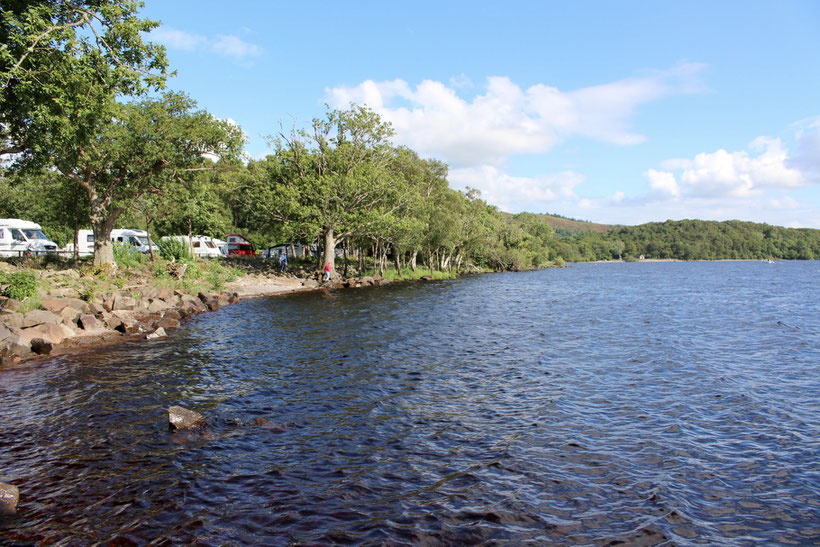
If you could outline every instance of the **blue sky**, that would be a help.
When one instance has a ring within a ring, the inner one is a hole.
[[[554,213],[597,222],[629,224],[687,218],[718,220],[739,219],[787,226],[820,228],[820,1],[558,2],[307,2],[147,0],[141,15],[163,22],[150,38],[165,45],[176,76],[169,87],[188,93],[215,116],[236,121],[246,133],[248,155],[261,158],[268,152],[266,135],[305,126],[329,105],[344,108],[351,102],[368,105],[395,126],[395,142],[449,163],[452,188],[477,187],[487,201],[508,212]]]

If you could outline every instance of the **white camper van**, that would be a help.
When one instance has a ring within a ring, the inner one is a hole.
[[[223,256],[221,251],[214,239],[208,236],[196,235],[191,235],[190,240],[188,236],[164,236],[161,240],[176,240],[181,241],[190,247],[195,255],[202,258],[217,258]]]
[[[113,229],[110,235],[112,242],[132,246],[132,250],[144,253],[149,253],[152,248],[155,253],[159,252],[159,248],[153,241],[149,240],[147,231],[136,229]]]
[[[112,242],[126,245],[130,245],[132,250],[145,253],[149,252],[149,243],[147,231],[135,229],[113,229],[110,235]],[[92,256],[94,253],[94,235],[92,230],[86,229],[78,230],[78,256],[83,257]],[[152,240],[150,243],[156,253],[160,250]],[[73,243],[66,247],[66,251],[73,252]]]
[[[19,219],[0,219],[0,256],[9,256],[34,255],[50,253],[57,253],[59,249],[57,244],[48,239],[43,233],[40,225],[33,222]]]

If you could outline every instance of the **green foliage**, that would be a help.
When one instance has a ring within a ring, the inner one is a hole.
[[[0,285],[5,285],[2,291],[2,295],[16,300],[23,300],[37,294],[38,286],[37,276],[30,272],[14,272],[5,274],[0,273]]]
[[[191,261],[193,258],[190,246],[186,242],[176,239],[163,239],[156,244],[159,248],[161,257],[166,260],[187,261]]]
[[[119,267],[130,268],[137,268],[143,266],[148,260],[148,256],[145,254],[134,250],[132,246],[118,243],[114,243],[113,248],[114,258],[116,263]]]

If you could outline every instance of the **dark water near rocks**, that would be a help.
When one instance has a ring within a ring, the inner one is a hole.
[[[564,269],[245,301],[193,319],[166,340],[137,343],[0,370],[0,481],[16,483],[22,494],[17,516],[0,518],[0,544],[284,544],[293,543],[482,544],[605,544],[612,541],[652,544],[820,543],[820,262],[724,262],[718,263],[584,264]],[[166,408],[177,403],[207,415],[208,429],[198,433],[168,433]]]

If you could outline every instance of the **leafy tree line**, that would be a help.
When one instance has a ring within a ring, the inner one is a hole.
[[[668,221],[633,226],[617,226],[604,233],[578,232],[554,242],[556,252],[571,261],[609,260],[623,258],[631,259],[641,256],[654,259],[705,260],[730,259],[820,259],[820,230],[788,228],[735,220],[722,222],[694,220]]]

